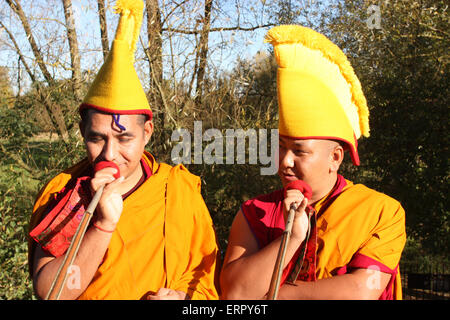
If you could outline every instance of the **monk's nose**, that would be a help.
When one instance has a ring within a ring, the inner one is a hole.
[[[117,147],[113,140],[114,139],[108,139],[105,144],[103,148],[103,159],[107,161],[114,161],[116,158],[117,151]]]
[[[294,155],[291,150],[286,150],[286,151],[282,153],[280,151],[280,167],[283,168],[293,168],[294,166],[294,159],[293,157]]]

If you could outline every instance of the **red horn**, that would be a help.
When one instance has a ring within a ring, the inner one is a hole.
[[[103,169],[107,167],[111,167],[117,169],[117,172],[113,175],[116,179],[120,177],[120,172],[119,168],[117,164],[111,161],[101,161],[97,163],[96,163],[94,167],[94,172],[96,172]]]
[[[310,186],[305,182],[301,180],[296,180],[289,183],[289,184],[284,187],[284,195],[286,198],[286,194],[287,190],[295,189],[300,191],[308,200],[311,199],[312,194],[312,190]]]

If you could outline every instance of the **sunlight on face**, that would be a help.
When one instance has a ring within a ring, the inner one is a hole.
[[[145,146],[148,142],[153,131],[153,125],[149,120],[143,124],[139,115],[121,115],[119,123],[127,129],[121,131],[114,122],[112,115],[89,110],[90,113],[85,125],[83,123],[83,135],[89,161],[95,163],[103,160],[115,162],[119,167],[122,176],[127,178],[135,172],[140,162]]]
[[[311,139],[293,139],[280,136],[279,145],[279,167],[278,174],[284,186],[290,182],[299,179],[304,181],[310,185],[313,190],[313,194],[319,192],[328,188],[335,178],[336,173],[335,166],[335,157],[334,152],[336,148],[343,148],[336,142],[331,140]]]

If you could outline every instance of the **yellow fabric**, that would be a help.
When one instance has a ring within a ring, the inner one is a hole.
[[[115,40],[120,40],[124,41],[128,43],[130,53],[134,53],[136,49],[136,44],[139,37],[142,22],[143,10],[144,5],[142,0],[117,0],[116,5],[114,8],[116,12],[121,15],[116,31]],[[134,55],[130,58],[134,60]]]
[[[286,25],[273,28],[267,33],[265,41],[271,43],[274,47],[275,58],[279,67],[277,76],[279,111],[279,131],[281,135],[297,138],[332,138],[346,142],[350,148],[353,162],[358,165],[359,161],[357,154],[357,140],[361,135],[369,136],[369,128],[368,119],[369,113],[366,101],[359,81],[345,55],[340,49],[324,36],[308,28],[295,25]],[[333,119],[336,114],[340,115]]]
[[[354,143],[354,134],[349,122],[342,108],[333,107],[338,104],[337,98],[332,91],[313,75],[300,71],[288,69],[279,69],[278,74],[279,102],[281,107],[279,111],[279,134],[291,137],[338,137],[347,142]],[[301,88],[309,94],[299,94],[298,88]],[[298,105],[302,105],[301,118],[299,115]],[[322,108],[316,108],[319,104]],[[337,122],[342,125],[336,125]]]
[[[285,69],[290,70],[298,70],[307,75],[313,75],[334,95],[337,100],[337,104],[345,113],[348,118],[357,138],[361,136],[359,121],[359,115],[357,106],[353,103],[351,89],[349,84],[343,76],[338,65],[332,61],[328,60],[320,50],[311,49],[300,43],[293,43],[283,44],[277,45],[277,55],[280,59],[279,66],[281,70]],[[305,87],[304,92],[309,92]],[[291,84],[295,87],[297,85]]]
[[[187,292],[192,299],[217,299],[218,295],[215,286],[217,262],[219,254],[211,218],[200,193],[200,179],[190,173],[181,165],[174,167],[164,164],[157,164],[149,153],[143,157],[152,168],[153,175],[124,201],[124,209],[116,230],[113,234],[103,262],[97,271],[91,283],[79,299],[139,299],[149,292],[156,292],[159,288],[164,287]],[[59,191],[67,182],[85,169],[88,163],[84,161],[54,178],[43,190],[37,199],[30,228],[34,227],[40,220],[51,194]],[[29,262],[32,263],[34,244],[30,241]]]
[[[143,4],[142,0],[118,0],[116,4],[116,11],[120,16],[115,38],[107,58],[97,75],[80,107],[81,108],[92,108],[111,113],[122,114],[152,114],[146,96],[134,67],[134,54],[143,16]]]
[[[377,261],[393,270],[398,267],[402,251],[406,242],[405,221],[405,212],[399,202],[383,194],[370,189],[360,184],[354,185],[348,180],[345,189],[317,220],[317,232],[318,242],[316,266],[316,275],[318,279],[331,277],[333,272],[341,267],[349,264],[355,254],[361,254]],[[401,289],[400,274],[398,271],[393,286],[393,293],[394,299],[401,299]],[[314,209],[320,210],[321,203],[319,202]]]

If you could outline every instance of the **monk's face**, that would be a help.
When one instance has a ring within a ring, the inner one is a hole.
[[[310,139],[304,140],[296,139],[292,139],[285,137],[279,137],[279,168],[278,173],[284,186],[290,182],[299,179],[304,181],[311,186],[313,193],[313,198],[310,200],[319,200],[314,198],[320,197],[329,192],[334,185],[336,178],[338,168],[343,158],[343,149],[337,142],[329,140]]]
[[[96,163],[100,161],[112,161],[118,165],[121,174],[126,179],[131,177],[139,171],[140,160],[144,151],[145,146],[148,142],[153,132],[153,124],[150,120],[145,121],[142,115],[121,115],[119,122],[126,130],[118,128],[113,119],[112,115],[89,110],[88,115],[84,122],[80,125],[85,143],[88,158],[91,163]]]

